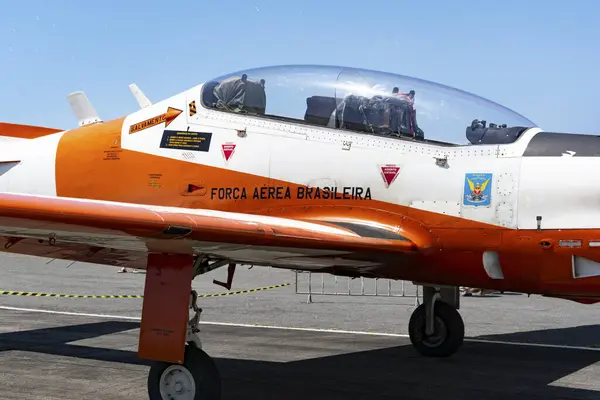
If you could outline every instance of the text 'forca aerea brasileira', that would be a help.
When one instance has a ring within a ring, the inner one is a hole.
[[[292,199],[311,200],[315,199],[334,200],[371,200],[371,191],[370,187],[317,187],[297,186],[299,187],[279,186],[265,186],[261,187],[212,187],[210,193],[210,199],[223,200],[242,200],[246,199],[261,200],[277,200]]]

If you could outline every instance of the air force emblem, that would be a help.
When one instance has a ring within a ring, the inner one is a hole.
[[[463,197],[463,206],[482,207],[489,207],[491,203],[491,189],[492,187],[491,183],[493,175],[490,173],[467,173],[465,176],[464,192]]]

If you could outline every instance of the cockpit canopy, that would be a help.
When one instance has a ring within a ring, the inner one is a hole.
[[[513,111],[496,103],[463,91],[428,81],[390,73],[354,68],[326,66],[300,66],[267,67],[235,72],[209,81],[202,88],[202,103],[207,108],[285,121],[383,136],[440,142],[444,144],[489,144],[512,143],[525,130],[536,126],[533,122]]]

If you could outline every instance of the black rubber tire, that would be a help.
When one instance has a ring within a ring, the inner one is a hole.
[[[412,314],[409,323],[409,334],[411,342],[415,349],[422,355],[429,357],[448,357],[456,353],[462,345],[464,340],[465,328],[463,320],[460,314],[454,307],[447,303],[440,300],[436,300],[434,308],[435,331],[433,337],[437,334],[441,333],[442,337],[435,343],[425,334],[426,322],[426,310],[424,304],[419,305]]]
[[[184,362],[182,366],[186,367],[193,377],[195,382],[196,390],[194,400],[221,400],[221,381],[220,374],[213,360],[202,350],[194,346],[186,345]],[[147,387],[150,400],[168,400],[161,397],[160,388],[160,380],[163,373],[167,368],[173,364],[165,362],[155,362],[151,367],[148,376]]]

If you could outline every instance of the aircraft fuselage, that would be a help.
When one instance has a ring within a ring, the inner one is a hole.
[[[0,125],[0,171],[2,251],[147,270],[138,356],[158,361],[150,370],[147,387],[151,399],[162,399],[160,384],[168,364],[187,364],[202,397],[220,399],[220,380],[214,364],[199,348],[197,295],[190,284],[196,276],[226,265],[229,284],[238,263],[357,276],[410,280],[423,285],[423,302],[414,310],[407,329],[412,343],[423,356],[446,357],[457,352],[466,334],[459,309],[458,285],[539,294],[589,303],[600,301],[600,179],[595,174],[600,154],[600,137],[544,132],[528,119],[495,103],[447,87],[398,75],[349,68],[303,66],[256,69],[211,81],[152,105],[139,93],[142,109],[115,121],[101,122],[81,92],[69,96],[85,126],[67,131]],[[470,146],[439,141],[464,129]],[[189,306],[195,314],[185,325]],[[296,98],[286,90],[296,87]]]
[[[455,146],[414,140],[385,137],[205,109],[201,106],[200,91],[197,87],[119,119],[12,144],[4,158],[18,155],[21,163],[1,165],[0,189],[4,191],[189,208],[198,208],[303,218],[367,219],[399,230],[409,221],[423,226],[439,243],[432,255],[410,259],[381,261],[375,266],[332,270],[321,264],[285,261],[278,266],[292,268],[319,269],[340,274],[377,276],[445,284],[454,284],[553,294],[576,292],[597,296],[600,277],[577,279],[573,276],[600,274],[600,249],[596,244],[600,239],[600,215],[597,204],[600,184],[594,174],[599,138],[545,133],[536,128],[528,129],[515,143],[495,145]],[[254,261],[277,264],[273,259],[262,260],[258,251]]]

